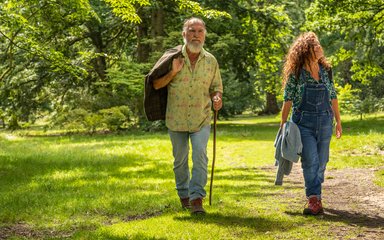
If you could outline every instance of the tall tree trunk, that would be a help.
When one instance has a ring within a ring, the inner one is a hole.
[[[267,92],[266,95],[266,107],[263,112],[263,113],[268,114],[277,114],[280,110],[277,103],[276,94]]]
[[[150,44],[148,43],[149,33],[149,27],[148,12],[143,9],[139,9],[138,14],[140,17],[142,21],[137,27],[137,61],[141,63],[146,62],[148,61],[150,53]]]
[[[101,55],[94,59],[93,62],[94,68],[100,79],[103,81],[106,79],[106,73],[107,65],[105,57],[103,53],[104,53],[104,47],[103,42],[102,35],[100,31],[94,31],[90,33],[93,44],[95,46],[96,50],[97,53],[101,53]]]
[[[104,44],[102,36],[102,27],[98,22],[97,20],[90,20],[92,21],[88,22],[87,26],[89,33],[89,38],[90,38],[95,49],[96,54],[97,53],[101,53],[101,55],[92,60],[92,62],[94,69],[98,75],[103,82],[106,78],[106,74],[107,66],[106,59],[103,53],[104,53]]]
[[[155,42],[151,49],[154,51],[162,51],[163,49],[163,37],[165,36],[164,25],[165,17],[165,13],[163,9],[163,7],[159,6],[152,13],[151,24],[152,28],[151,35],[155,40]],[[162,2],[159,2],[159,5],[162,5]]]
[[[165,17],[164,4],[164,0],[156,1],[156,4],[152,6],[151,12],[148,11],[148,9],[139,9],[138,13],[142,21],[137,28],[137,37],[138,41],[137,52],[137,58],[138,62],[147,62],[149,58],[151,52],[156,51],[163,51],[163,38],[165,35],[164,27]],[[149,38],[156,40],[151,44],[147,42]]]

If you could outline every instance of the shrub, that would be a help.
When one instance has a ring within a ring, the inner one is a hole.
[[[106,109],[99,110],[99,114],[100,113],[102,117],[102,121],[106,128],[107,128],[112,131],[120,130],[125,129],[131,128],[135,123],[135,121],[132,116],[133,116],[133,114],[129,108],[130,107],[124,106],[117,106],[119,107],[114,107]]]

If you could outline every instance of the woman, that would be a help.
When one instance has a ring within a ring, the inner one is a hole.
[[[332,134],[333,117],[336,121],[336,137],[341,138],[342,130],[338,102],[332,78],[331,67],[324,56],[322,47],[315,33],[311,32],[307,32],[300,35],[292,45],[286,57],[283,72],[284,100],[282,109],[281,126],[286,122],[292,106],[292,114],[291,118],[299,127],[303,146],[301,160],[305,183],[305,191],[308,202],[303,212],[306,215],[316,215],[324,212],[321,201],[321,186],[324,180],[324,174],[329,157],[329,147]]]

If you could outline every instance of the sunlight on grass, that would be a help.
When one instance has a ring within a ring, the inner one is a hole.
[[[5,134],[1,136],[6,140],[11,141],[17,140],[21,140],[21,138],[17,136],[10,134]]]
[[[254,239],[277,239],[275,237],[289,239],[296,238],[305,239],[325,239],[329,238],[326,226],[320,226],[316,227],[316,232],[309,230],[300,229],[300,225],[312,220],[301,219],[297,223],[297,219],[293,220],[288,216],[282,217],[260,214],[251,216],[248,214],[236,215],[236,209],[233,213],[227,214],[214,211],[206,216],[191,216],[187,213],[179,213],[174,215],[164,216],[131,222],[117,224],[110,226],[101,228],[95,233],[87,237],[94,239],[159,239],[159,235],[163,239],[249,239],[250,235]]]
[[[377,177],[375,183],[382,187],[384,187],[384,167],[382,167],[382,169],[378,171],[377,170],[376,177]]]
[[[182,210],[175,189],[171,143],[166,132],[150,133],[131,133],[116,135],[93,135],[48,136],[36,131],[36,137],[29,136],[21,131],[15,133],[1,132],[0,137],[0,226],[14,226],[20,222],[42,234],[50,232],[67,235],[74,239],[311,239],[331,239],[335,237],[327,230],[334,226],[345,226],[347,222],[326,219],[306,218],[301,215],[304,200],[302,183],[286,182],[283,187],[275,186],[274,148],[273,144],[279,125],[279,116],[245,116],[217,122],[217,151],[212,206],[205,205],[208,213],[205,217],[195,217]],[[384,188],[383,152],[384,148],[384,114],[375,114],[360,121],[353,117],[343,116],[343,139],[332,139],[329,168],[377,168],[375,183]],[[208,143],[209,171],[212,163],[212,137]],[[359,233],[352,232],[351,239]]]
[[[69,180],[81,178],[85,175],[85,172],[80,170],[81,169],[73,169],[75,170],[63,171],[56,171],[51,174],[51,175],[46,177],[47,179],[51,179],[56,181],[65,180]]]

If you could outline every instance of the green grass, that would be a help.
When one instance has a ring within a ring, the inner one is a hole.
[[[213,205],[205,207],[209,214],[203,217],[195,217],[180,209],[174,185],[171,148],[169,138],[166,132],[154,133],[134,133],[122,135],[68,136],[42,136],[41,132],[34,132],[35,137],[26,136],[25,131],[15,133],[1,132],[0,140],[0,228],[22,229],[40,239],[59,239],[67,237],[73,239],[272,239],[328,239],[333,237],[329,231],[329,227],[349,224],[345,219],[334,218],[326,219],[301,216],[302,205],[290,202],[291,199],[303,199],[302,183],[288,183],[281,187],[274,186],[274,171],[270,171],[274,163],[274,152],[273,143],[278,126],[278,117],[243,117],[218,122],[218,126]],[[347,168],[382,167],[384,163],[382,151],[384,144],[384,114],[370,116],[362,122],[352,117],[343,119],[344,134],[341,140],[332,139],[330,168]],[[384,188],[384,169],[377,172],[375,182]],[[212,157],[212,143],[210,139],[208,153]],[[14,234],[14,239],[23,239],[23,236]],[[359,233],[351,232],[352,237]]]

